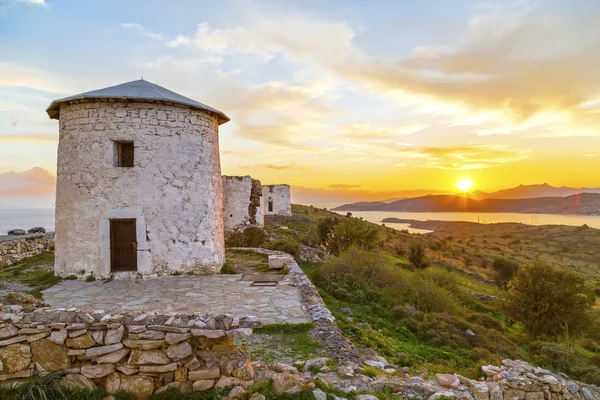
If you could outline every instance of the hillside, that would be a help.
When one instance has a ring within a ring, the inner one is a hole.
[[[566,197],[552,197],[517,199],[490,199],[476,200],[454,195],[444,195],[426,196],[408,199],[404,199],[388,203],[376,202],[363,202],[347,204],[334,208],[333,211],[377,211],[400,212],[503,212],[557,214],[569,214],[600,215],[600,194],[583,193]]]
[[[520,185],[516,187],[489,193],[481,191],[476,191],[468,194],[468,197],[479,200],[484,199],[522,199],[529,198],[552,197],[565,197],[581,193],[600,193],[600,188],[586,188],[556,187],[543,183],[545,184],[527,185]]]

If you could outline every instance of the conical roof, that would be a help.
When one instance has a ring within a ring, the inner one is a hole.
[[[142,79],[134,81],[128,82],[118,85],[91,91],[67,97],[53,101],[46,110],[51,119],[59,119],[60,115],[60,107],[62,103],[68,102],[73,100],[88,99],[124,99],[146,101],[164,101],[188,106],[197,109],[214,113],[218,116],[219,124],[227,122],[231,119],[224,114],[224,113],[216,109],[174,92],[163,87],[145,80]]]

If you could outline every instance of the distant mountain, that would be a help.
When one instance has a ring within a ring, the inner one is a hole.
[[[553,197],[565,197],[576,194],[583,193],[600,193],[600,188],[582,188],[560,187],[556,187],[543,183],[545,184],[527,185],[520,185],[516,187],[497,191],[490,193],[479,191],[472,192],[467,194],[467,197],[480,200],[483,199],[523,199],[530,198]]]
[[[590,193],[585,193],[564,197],[549,197],[518,199],[487,199],[479,200],[453,195],[444,195],[426,196],[395,201],[390,203],[376,202],[362,202],[343,205],[332,210],[335,211],[378,211],[401,212],[505,212],[528,213],[600,215],[600,194]]]

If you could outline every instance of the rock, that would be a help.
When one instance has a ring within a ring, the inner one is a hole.
[[[484,383],[478,382],[474,382],[472,386],[471,387],[471,392],[473,396],[476,400],[488,400],[489,398],[489,390],[488,386]],[[543,400],[543,393],[542,395],[542,399],[539,400]]]
[[[87,390],[91,390],[96,389],[96,384],[91,380],[80,374],[66,374],[61,380],[60,385],[66,389],[71,390],[76,390],[80,389]]]
[[[195,355],[193,358],[184,365],[189,370],[195,370],[199,368],[200,368],[201,364],[197,357]]]
[[[135,365],[160,364],[167,364],[171,362],[171,361],[163,351],[158,349],[148,350],[132,349],[128,362],[128,364]]]
[[[492,377],[501,373],[502,369],[496,366],[489,365],[487,366],[482,366],[481,368],[483,373],[487,375],[485,376]]]
[[[95,347],[85,350],[85,355],[89,358],[103,355],[107,354],[112,353],[123,348],[123,346],[121,343],[117,343],[111,345]]]
[[[368,359],[366,360],[364,360],[364,364],[384,371],[386,364],[381,362]]]
[[[31,353],[29,345],[21,344],[12,344],[0,350],[0,360],[3,366],[2,372],[4,373],[11,374],[22,371],[28,368],[31,361]]]
[[[122,348],[112,353],[102,355],[96,359],[96,362],[100,364],[101,363],[115,363],[115,364],[122,360],[123,358],[129,354],[130,350],[130,349],[126,348]]]
[[[165,340],[167,344],[171,345],[179,343],[188,339],[191,337],[191,333],[179,333],[167,332],[165,336]]]
[[[444,387],[449,387],[456,388],[460,385],[460,381],[455,375],[449,374],[438,374],[434,377],[440,385]]]
[[[0,340],[9,338],[13,337],[17,335],[19,331],[16,327],[12,325],[8,325],[0,330]]]
[[[0,347],[2,347],[17,343],[23,342],[27,341],[27,336],[19,336],[15,337],[7,339],[0,341]]]
[[[123,337],[124,332],[124,328],[122,325],[117,329],[115,329],[106,331],[104,340],[104,344],[106,345],[110,345],[118,343],[120,343]]]
[[[301,376],[287,372],[277,373],[278,374],[273,375],[272,380],[272,389],[273,393],[277,395],[288,394],[292,394],[297,393],[303,390],[306,382]]]
[[[92,338],[91,334],[87,334],[76,338],[67,338],[66,341],[66,346],[71,348],[80,349],[86,349],[95,346],[96,344],[95,340]]]
[[[120,376],[117,372],[113,372],[106,377],[105,386],[106,391],[109,393],[115,393],[119,391],[120,385]]]
[[[465,332],[466,335],[469,336],[476,336],[476,335],[472,330],[468,329]]]
[[[247,391],[241,386],[236,386],[232,388],[226,397],[233,398],[241,397]]]
[[[125,364],[123,365],[119,365],[117,368],[120,372],[126,375],[131,375],[136,374],[139,372],[139,368],[135,366]]]
[[[92,379],[101,378],[106,376],[114,372],[115,372],[115,364],[98,364],[96,365],[86,365],[81,367],[81,374],[88,378]]]
[[[238,329],[233,329],[226,332],[227,336],[230,337],[243,337],[250,336],[253,332],[254,331],[250,328],[236,328]]]
[[[352,316],[353,314],[353,310],[350,308],[341,308],[339,311],[344,314],[349,315],[347,316]]]
[[[298,370],[294,367],[290,365],[280,362],[276,363],[272,365],[273,370],[274,370],[279,373],[286,372],[294,373],[294,374],[298,373]]]
[[[323,373],[325,374],[329,373],[333,371],[332,368],[331,368],[327,366],[324,366],[319,369],[319,373]]]
[[[200,392],[209,390],[214,387],[215,383],[215,379],[210,379],[206,380],[196,380],[193,384],[191,389],[195,392]]]
[[[0,374],[0,381],[4,381],[8,380],[19,379],[27,378],[31,377],[32,373],[32,369],[26,369],[26,370],[14,373],[15,374]]]
[[[188,379],[193,381],[204,380],[216,379],[220,378],[220,370],[217,366],[216,368],[203,369],[199,369],[194,371],[190,371],[188,374]]]
[[[248,381],[253,379],[254,377],[254,371],[251,365],[247,364],[237,369],[233,370],[232,375],[233,376],[240,379]]]
[[[350,366],[345,365],[343,366],[339,366],[337,372],[337,373],[340,378],[351,378],[355,376],[354,371],[354,369]]]
[[[68,336],[68,331],[65,329],[60,329],[62,330],[52,332],[49,338],[49,340],[55,343],[60,345],[64,344],[64,343]]]
[[[224,337],[226,336],[226,331],[222,330],[216,330],[196,329],[192,329],[191,331],[193,336],[201,336],[213,339]]]
[[[505,399],[503,394],[502,389],[498,383],[496,382],[486,382],[486,383],[488,387],[490,400],[501,400]]]
[[[318,371],[321,367],[325,366],[329,360],[328,358],[324,357],[321,357],[317,358],[311,359],[306,362],[304,366],[304,371],[311,371],[315,369]]]
[[[578,384],[570,380],[567,380],[566,385],[567,389],[573,394],[577,392],[580,388]]]
[[[70,368],[71,364],[68,355],[68,349],[64,346],[56,343],[48,339],[44,339],[31,343],[30,345],[32,356],[32,361],[39,364],[47,371],[62,370]]]
[[[177,368],[174,374],[174,381],[180,382],[187,381],[188,379],[188,369],[185,367],[180,367],[182,368]]]
[[[321,390],[320,389],[316,389],[314,390],[313,391],[313,395],[315,399],[316,400],[327,400],[327,394]]]
[[[259,393],[254,393],[250,398],[250,400],[266,400],[265,396]]]
[[[177,361],[185,358],[192,354],[192,350],[191,346],[189,342],[180,342],[182,343],[174,344],[170,345],[165,351],[168,357],[174,361]]]
[[[27,337],[27,341],[30,343],[40,340],[49,336],[50,334],[50,332],[43,332],[41,333],[32,335],[28,335]]]
[[[161,387],[155,391],[156,394],[171,390],[174,390],[181,391],[181,382],[171,382]]]
[[[459,398],[454,392],[450,391],[441,391],[433,394],[428,398],[428,400],[447,399],[456,399],[458,400]]]
[[[122,343],[127,347],[135,349],[149,350],[153,349],[157,349],[165,346],[165,340],[139,340],[123,339]]]
[[[70,337],[68,338],[75,338],[83,335],[87,333],[87,329],[83,329],[81,330],[71,331],[68,336]]]
[[[120,375],[120,385],[119,390],[122,390],[133,393],[138,399],[144,399],[150,396],[153,392],[155,387],[153,378],[149,376],[133,375],[135,376]]]
[[[253,381],[243,381],[239,379],[234,377],[222,376],[216,383],[214,387],[218,390],[224,389],[229,387],[238,385],[244,387],[244,386],[248,387],[252,382]]]
[[[379,400],[375,396],[368,394],[364,395],[359,395],[355,398],[358,400]]]
[[[170,363],[172,364],[160,365],[143,365],[139,367],[139,372],[142,373],[162,373],[173,372],[177,370],[177,364],[175,363]]]
[[[69,349],[67,355],[70,356],[80,356],[85,355],[85,350],[81,349]]]

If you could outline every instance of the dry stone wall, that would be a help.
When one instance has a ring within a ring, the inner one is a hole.
[[[46,251],[54,251],[54,233],[48,233],[46,234],[42,234],[30,236],[22,238],[5,241],[0,242],[0,265],[10,265],[22,259],[36,255]]]
[[[247,353],[235,347],[233,337],[250,335],[253,328],[260,326],[260,321],[255,317],[238,318],[225,315],[156,315],[152,313],[133,315],[110,315],[100,311],[88,313],[72,310],[40,308],[30,312],[24,312],[22,306],[5,306],[0,317],[0,382],[11,382],[21,380],[48,371],[64,371],[62,385],[73,388],[93,388],[102,385],[110,392],[121,390],[130,391],[142,398],[158,391],[175,388],[185,391],[199,391],[244,384],[252,380],[254,375]]]

